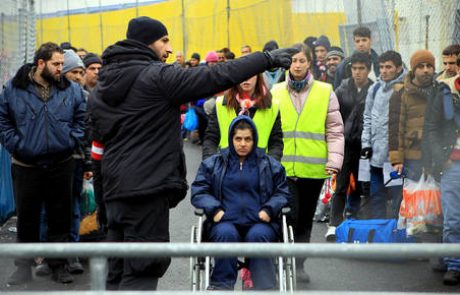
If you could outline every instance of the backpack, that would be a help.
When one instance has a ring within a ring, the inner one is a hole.
[[[337,243],[406,243],[412,240],[407,239],[405,230],[397,230],[397,219],[376,219],[360,220],[348,219],[338,226],[336,230],[336,239]]]

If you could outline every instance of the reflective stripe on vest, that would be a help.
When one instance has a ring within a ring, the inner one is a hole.
[[[269,138],[277,116],[279,111],[279,102],[273,98],[271,107],[266,109],[257,109],[253,118],[254,123],[257,129],[258,137],[258,147],[260,148],[267,149]],[[237,115],[235,110],[227,108],[223,103],[224,96],[221,96],[216,99],[216,110],[217,116],[220,132],[220,139],[219,148],[224,148],[228,147],[228,132],[230,125],[232,121]]]
[[[330,95],[332,90],[331,85],[317,81],[314,82],[299,116],[292,102],[285,82],[276,84],[272,90],[273,97],[279,99],[282,124],[284,148],[283,152],[282,163],[286,170],[287,176],[306,178],[327,178],[325,171],[327,160],[326,121]]]

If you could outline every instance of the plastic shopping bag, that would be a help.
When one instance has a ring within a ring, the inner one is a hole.
[[[81,216],[84,216],[92,213],[95,212],[97,205],[95,199],[93,183],[93,179],[92,178],[88,180],[86,179],[83,180],[83,186],[81,194],[80,207]]]
[[[327,178],[324,183],[317,203],[316,210],[314,216],[314,221],[319,222],[328,222],[329,220],[329,215],[331,204],[331,199],[334,192],[333,190],[335,187],[335,178],[333,177],[331,178]]]
[[[398,229],[406,228],[407,234],[409,236],[414,236],[418,234],[429,232],[437,232],[441,230],[443,221],[441,202],[441,195],[439,187],[435,180],[431,176],[425,177],[423,174],[419,181],[415,181],[408,179],[405,180],[403,191],[403,200],[401,204],[398,225]]]
[[[186,114],[185,115],[183,126],[186,130],[193,131],[197,129],[198,129],[198,118],[196,112],[194,108],[190,107]]]

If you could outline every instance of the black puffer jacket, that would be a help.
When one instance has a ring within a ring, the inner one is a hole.
[[[148,196],[171,191],[177,195],[176,203],[185,196],[187,185],[185,177],[186,171],[180,131],[180,105],[192,100],[213,95],[271,67],[268,58],[262,53],[254,53],[239,59],[211,67],[200,67],[185,69],[160,62],[152,50],[145,45],[136,41],[123,40],[107,48],[102,56],[104,65],[100,74],[99,83],[89,98],[89,109],[95,130],[100,135],[105,148],[102,164],[104,199],[109,200],[139,196]]]
[[[449,157],[455,145],[457,138],[460,133],[460,108],[456,110],[453,101],[452,96],[447,86],[442,88],[444,96],[442,99],[437,99],[429,100],[426,109],[422,142],[422,148],[424,167],[428,173],[432,174],[435,179],[439,181],[448,163]]]

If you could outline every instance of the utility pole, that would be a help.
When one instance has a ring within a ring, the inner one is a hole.
[[[68,33],[68,42],[71,43],[71,33],[70,18],[69,1],[70,0],[67,0],[67,17]]]
[[[425,18],[425,49],[428,50],[429,50],[429,23],[430,15],[426,15]]]
[[[136,17],[139,17],[139,0],[136,0]]]
[[[361,0],[357,0],[357,17],[358,25],[361,26],[362,24],[362,7]]]
[[[182,21],[183,42],[182,49],[182,51],[185,58],[187,55],[187,39],[186,24],[185,5],[185,0],[181,0],[182,11],[181,15]]]
[[[230,0],[227,0],[227,48],[230,48]]]
[[[102,9],[101,0],[99,0],[99,18],[100,34],[101,52],[101,54],[104,50],[104,41],[103,26],[102,13]]]

